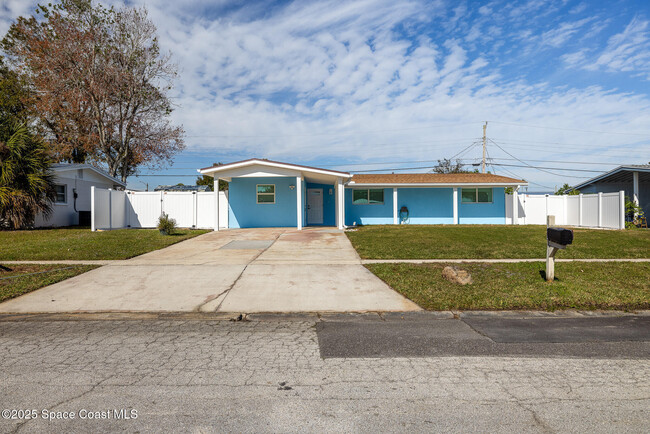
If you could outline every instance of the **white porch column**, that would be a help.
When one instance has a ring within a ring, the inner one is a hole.
[[[345,225],[345,205],[344,186],[342,178],[337,178],[336,189],[336,208],[337,224],[337,228],[340,230],[344,229]]]
[[[458,224],[459,222],[458,209],[458,188],[453,188],[453,196],[452,194],[453,200],[453,224]]]
[[[639,172],[633,172],[633,201],[638,207],[639,203]]]
[[[303,209],[302,196],[302,180],[300,176],[296,176],[296,183],[297,205],[297,229],[301,231],[303,227],[302,222]]]
[[[215,175],[214,180],[214,204],[215,208],[214,213],[214,231],[219,231],[219,179]]]
[[[398,223],[398,190],[397,188],[393,188],[393,224],[397,225]]]
[[[512,201],[512,224],[517,226],[518,222],[518,193],[516,188],[513,188]]]

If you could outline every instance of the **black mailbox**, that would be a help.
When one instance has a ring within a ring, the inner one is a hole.
[[[573,232],[572,230],[556,227],[548,227],[547,230],[547,241],[564,246],[572,244],[573,238]]]

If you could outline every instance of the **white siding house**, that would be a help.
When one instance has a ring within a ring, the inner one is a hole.
[[[52,168],[56,176],[57,196],[52,206],[53,212],[47,220],[41,215],[36,216],[34,227],[53,227],[72,226],[80,224],[80,213],[82,217],[82,222],[90,225],[91,197],[91,187],[106,189],[124,189],[127,184],[88,164],[55,164]],[[87,215],[87,222],[83,221]]]

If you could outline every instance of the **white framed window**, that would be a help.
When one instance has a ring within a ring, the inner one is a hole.
[[[55,204],[67,204],[67,185],[63,184],[64,185],[55,185],[56,196],[55,200]]]
[[[354,205],[379,204],[384,204],[384,189],[354,189],[352,192]]]
[[[493,188],[462,188],[461,193],[461,203],[493,203]]]
[[[257,195],[256,202],[258,204],[275,204],[275,184],[257,184],[256,187],[256,197]]]

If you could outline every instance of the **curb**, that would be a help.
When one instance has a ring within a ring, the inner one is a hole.
[[[57,313],[0,313],[0,322],[35,321],[148,321],[155,320],[178,321],[222,321],[245,322],[270,322],[274,321],[297,322],[381,322],[411,321],[410,322],[472,318],[519,319],[597,318],[610,317],[650,317],[650,310],[627,311],[583,311],[565,310],[552,312],[542,311],[437,311],[429,312],[425,311],[405,312],[361,312],[357,313],[313,312],[258,313],[218,312],[207,313],[199,312],[79,312]]]

